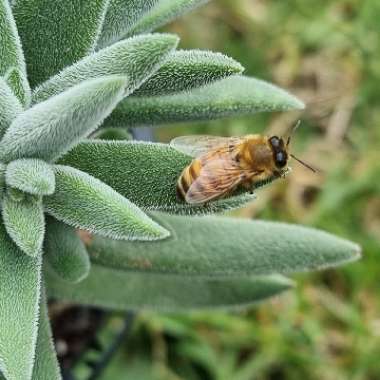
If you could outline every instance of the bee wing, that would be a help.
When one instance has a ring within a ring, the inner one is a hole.
[[[225,154],[226,158],[220,158],[215,160],[211,160],[202,168],[200,173],[196,180],[191,185],[186,194],[185,199],[189,204],[205,203],[226,194],[237,186],[243,181],[253,174],[251,171],[242,169],[236,161],[231,155]]]
[[[170,145],[180,152],[184,153],[193,157],[199,156],[211,150],[224,146],[228,147],[236,144],[242,141],[242,137],[223,137],[207,135],[191,135],[189,136],[181,136],[173,139],[170,143]]]

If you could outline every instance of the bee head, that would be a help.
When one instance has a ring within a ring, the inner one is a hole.
[[[304,166],[315,173],[317,170],[308,164],[296,157],[292,154],[287,152],[288,151],[292,136],[299,126],[301,121],[298,121],[292,130],[290,134],[287,139],[286,144],[284,143],[284,139],[276,136],[272,136],[269,140],[272,150],[275,164],[278,169],[282,170],[287,166],[289,156],[291,157]]]
[[[269,138],[269,143],[271,147],[273,155],[273,158],[276,166],[279,170],[283,170],[286,166],[288,162],[288,154],[287,150],[288,144],[285,145],[283,138],[279,138],[278,136],[273,136]]]

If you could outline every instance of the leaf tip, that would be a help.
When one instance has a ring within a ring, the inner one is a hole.
[[[163,240],[169,238],[171,235],[170,231],[163,227],[157,223],[153,221],[152,225],[151,225],[149,237],[148,239],[153,241],[156,240]]]

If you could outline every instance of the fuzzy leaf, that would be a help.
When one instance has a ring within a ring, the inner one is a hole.
[[[105,18],[102,31],[98,41],[98,47],[104,47],[116,42],[126,36],[128,32],[142,16],[152,8],[156,4],[158,0],[111,0]]]
[[[20,102],[6,82],[0,77],[0,141],[1,139],[12,122],[22,111],[22,107]]]
[[[147,216],[138,208],[110,187],[93,177],[73,168],[62,166],[56,166],[56,190],[54,194],[44,198],[45,209],[57,219],[75,227],[83,229],[116,239],[143,240],[155,240],[165,238],[169,236],[168,232]]]
[[[79,284],[67,284],[52,274],[48,274],[47,279],[49,296],[58,299],[71,302],[118,310],[145,309],[169,310],[215,308],[227,308],[247,306],[266,299],[287,290],[292,287],[292,282],[282,276],[254,277],[224,278],[193,278],[177,276],[156,275],[147,273],[131,273],[103,267],[98,265],[92,265],[89,277]]]
[[[22,253],[7,235],[4,227],[0,222],[0,282],[1,286],[0,297],[0,369],[8,380],[27,380],[31,378],[37,338],[41,274],[41,257],[32,258]]]
[[[7,185],[25,192],[36,195],[51,195],[55,189],[55,178],[54,171],[50,165],[41,160],[35,159],[22,159],[13,161],[7,166],[6,175],[6,181]]]
[[[220,53],[215,53],[207,51],[193,50],[187,51],[179,51],[172,53],[158,71],[147,81],[133,93],[133,95],[144,96],[153,96],[164,95],[183,91],[206,85],[234,74],[241,74],[244,69],[238,62]]]
[[[7,0],[0,0],[0,76],[8,76],[11,72],[11,79],[8,83],[17,97],[23,105],[27,105],[30,100],[30,89],[26,74],[26,68],[22,49],[15,21],[12,14],[12,11]]]
[[[109,0],[62,0],[58,1],[44,0],[17,0],[13,7],[13,11],[25,54],[30,83],[34,87],[59,71],[94,51],[101,28]]]
[[[233,76],[214,83],[188,92],[164,96],[140,97],[130,97],[121,102],[104,124],[106,126],[119,127],[142,126],[176,122],[183,122],[199,120],[208,120],[260,112],[283,111],[293,109],[300,109],[304,107],[303,103],[282,89],[257,79],[240,76]]]
[[[137,142],[116,141],[112,142],[106,141],[87,141],[78,145],[60,160],[62,164],[77,168],[97,178],[110,186],[138,206],[146,210],[157,210],[183,214],[200,214],[218,212],[240,207],[245,203],[254,199],[255,195],[245,194],[201,205],[190,205],[177,198],[176,191],[176,183],[183,169],[191,162],[192,158],[178,151],[167,145]]]
[[[95,130],[98,126],[122,98],[127,82],[126,78],[113,76],[87,81],[27,110],[16,118],[8,130],[0,143],[0,160],[6,162],[21,158],[38,158],[48,161],[53,161],[76,145],[78,141]]]
[[[32,196],[27,196],[22,200],[15,200],[9,190],[4,198],[2,213],[4,224],[9,235],[12,239],[23,252],[32,257],[35,257],[42,253],[42,247],[45,230],[45,223],[43,209],[41,200],[32,199]]]
[[[175,35],[165,34],[149,34],[151,35],[138,36],[115,44],[83,59],[72,66],[68,67],[58,74],[42,84],[36,89],[33,95],[33,103],[40,102],[69,88],[86,80],[111,75],[120,75],[127,76],[129,81],[124,95],[128,95],[141,85],[141,83],[158,70],[163,61],[168,55],[177,45],[179,39]]]
[[[152,243],[147,242],[141,243],[119,242],[97,237],[93,238],[88,249],[93,263],[121,270],[193,276],[219,276],[266,275],[276,273],[286,274],[334,267],[360,258],[360,247],[353,243],[322,231],[295,225],[211,216],[199,217],[186,217],[155,214],[156,219],[171,232],[171,237],[165,241]]]
[[[93,139],[106,140],[132,140],[133,138],[132,134],[127,130],[126,129],[116,128],[103,128],[96,132],[92,137]]]
[[[47,307],[47,302],[44,289],[42,292],[40,303],[40,315],[38,328],[38,332],[35,361],[33,371],[32,380],[40,380],[42,379],[57,380],[61,379],[60,371],[53,341]]]
[[[90,268],[90,264],[89,257],[84,244],[74,229],[52,218],[47,219],[47,228],[44,246],[44,252],[51,267],[58,276],[67,281],[75,283],[83,280],[88,275]]]
[[[144,16],[140,19],[128,33],[128,35],[133,35],[151,31],[156,29],[160,27],[189,12],[197,7],[202,5],[208,2],[210,0],[159,0],[157,4]]]
[[[5,181],[6,165],[0,162],[0,209],[1,207],[2,199],[6,186]]]

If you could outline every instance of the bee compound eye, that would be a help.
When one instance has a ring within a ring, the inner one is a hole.
[[[287,161],[287,157],[285,153],[281,151],[277,153],[276,154],[275,158],[276,162],[276,165],[279,167],[284,167],[286,165]]]
[[[271,137],[269,141],[273,148],[275,148],[275,149],[280,147],[280,139],[276,136],[272,136],[274,137]]]

